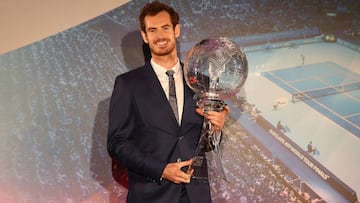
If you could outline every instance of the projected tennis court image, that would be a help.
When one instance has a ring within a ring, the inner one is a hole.
[[[302,101],[323,114],[349,131],[360,138],[360,75],[332,62],[323,62],[325,63],[312,64],[300,67],[295,67],[262,73],[264,76],[272,81],[288,92],[292,94],[292,102],[298,102]]]

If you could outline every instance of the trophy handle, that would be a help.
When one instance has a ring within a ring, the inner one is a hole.
[[[212,146],[213,150],[216,155],[216,159],[217,157],[219,164],[220,162],[220,168],[223,174],[225,182],[229,182],[226,174],[224,165],[223,164],[221,150],[220,146],[221,138],[222,135],[220,134],[223,132],[218,133],[216,130],[212,130],[212,127],[210,122],[208,122],[210,127],[210,131],[211,133],[209,136],[209,142],[212,142],[208,144],[211,146]]]

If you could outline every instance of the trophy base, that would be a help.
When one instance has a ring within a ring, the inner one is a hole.
[[[192,176],[192,179],[200,180],[204,180],[207,181],[208,179],[208,174],[207,169],[206,158],[203,156],[196,156],[194,157],[193,158],[193,162],[191,166],[191,169],[194,169],[194,172]]]

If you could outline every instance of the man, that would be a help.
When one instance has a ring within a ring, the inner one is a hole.
[[[286,132],[286,128],[282,125],[281,121],[279,120],[276,126],[277,129],[281,131]]]
[[[193,98],[194,94],[185,83],[182,71],[182,65],[179,61],[176,49],[176,40],[180,35],[179,17],[174,9],[165,4],[156,1],[145,5],[140,14],[141,34],[144,41],[149,45],[151,53],[151,60],[141,67],[121,75],[116,78],[109,109],[108,150],[111,157],[127,167],[129,183],[127,202],[132,203],[141,203],[154,202],[158,203],[181,202],[192,202],[196,203],[211,202],[209,183],[205,181],[200,181],[191,178],[193,170],[186,170],[192,162],[192,158],[199,138],[204,118],[203,112],[196,107],[196,102]],[[173,70],[175,81],[178,112],[174,113],[168,100],[169,94],[168,76],[164,73],[168,70]],[[212,124],[218,132],[224,125],[225,117],[230,111],[226,106],[222,112],[208,112],[205,116]]]
[[[316,148],[313,147],[312,142],[313,141],[310,141],[307,146],[307,152],[310,153],[315,154]]]

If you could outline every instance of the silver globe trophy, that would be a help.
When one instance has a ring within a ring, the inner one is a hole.
[[[209,111],[222,111],[226,104],[224,100],[232,97],[239,91],[245,82],[248,74],[248,65],[246,57],[243,51],[239,48],[237,44],[224,37],[211,37],[201,41],[191,48],[187,55],[184,66],[184,74],[186,82],[191,89],[195,92],[195,99],[197,99],[197,106],[201,108],[205,114]],[[205,119],[197,147],[194,154],[192,168],[194,169],[193,178],[198,179],[208,179],[205,160],[206,153],[212,150],[216,155],[214,160],[218,168],[216,173],[222,173],[215,175],[223,177],[227,181],[225,170],[222,162],[220,146],[221,136],[221,132],[216,132],[209,121]]]

